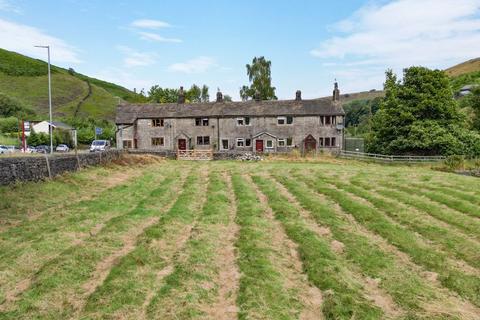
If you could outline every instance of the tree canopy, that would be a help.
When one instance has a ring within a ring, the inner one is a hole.
[[[157,85],[153,85],[148,92],[148,100],[152,102],[159,103],[175,103],[178,101],[179,93],[179,89],[163,88]],[[185,96],[187,102],[209,102],[209,87],[204,84],[201,88],[197,85],[193,84],[190,88],[184,92]]]
[[[403,81],[398,81],[396,75],[390,70],[386,71],[385,97],[380,105],[380,109],[372,119],[372,125],[366,141],[367,151],[372,152],[390,154],[407,154],[440,155],[462,154],[472,156],[480,154],[480,135],[468,129],[465,119],[460,112],[451,88],[449,79],[443,71],[429,69],[422,67],[412,67],[404,70]]]
[[[271,61],[267,60],[263,57],[254,57],[251,64],[246,64],[247,74],[249,78],[250,86],[243,86],[240,90],[240,95],[243,101],[253,98],[258,94],[260,100],[277,100],[275,93],[276,88],[272,87],[271,80]]]

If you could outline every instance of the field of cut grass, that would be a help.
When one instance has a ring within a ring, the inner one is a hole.
[[[0,187],[0,319],[480,319],[480,179],[434,171],[426,167],[388,166],[326,159],[315,162],[268,161],[255,163],[229,162],[185,162],[169,161],[91,168],[50,181]]]

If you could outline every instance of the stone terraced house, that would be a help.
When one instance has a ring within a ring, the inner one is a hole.
[[[212,150],[216,152],[254,152],[258,153],[281,152],[288,152],[294,149],[304,152],[324,150],[337,151],[343,147],[344,139],[344,120],[345,114],[340,101],[340,93],[336,82],[332,97],[304,100],[298,90],[294,100],[261,101],[257,99],[239,102],[224,102],[222,92],[217,93],[216,101],[205,103],[186,103],[181,87],[178,103],[152,104],[122,104],[118,106],[116,115],[117,135],[117,145],[124,148],[150,151],[175,152],[179,150]]]

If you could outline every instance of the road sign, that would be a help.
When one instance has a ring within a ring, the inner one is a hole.
[[[103,129],[99,127],[96,127],[95,130],[95,134],[97,135],[101,135],[103,133]]]

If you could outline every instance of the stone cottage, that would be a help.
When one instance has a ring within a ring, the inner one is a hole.
[[[336,82],[332,97],[304,100],[298,90],[294,100],[261,101],[257,99],[239,102],[224,102],[222,92],[217,93],[216,101],[205,103],[185,103],[182,87],[180,91],[178,103],[154,104],[122,104],[118,106],[116,115],[117,135],[117,143],[119,147],[154,151],[174,152],[178,150],[209,149],[218,152],[255,152],[259,153],[280,152],[288,152],[294,149],[304,152],[323,150],[340,150],[344,145],[344,120],[345,114],[340,101],[340,93]]]

